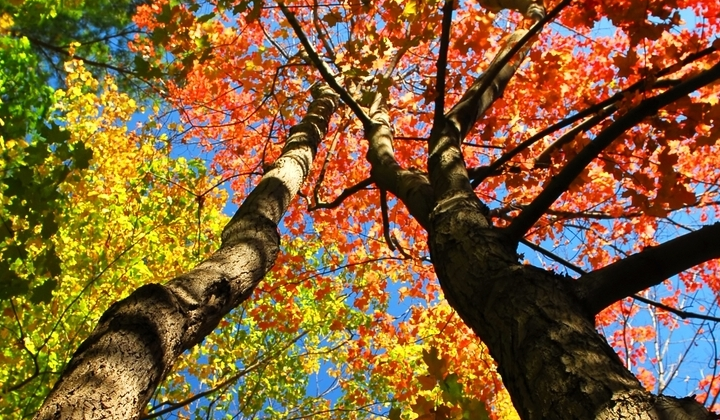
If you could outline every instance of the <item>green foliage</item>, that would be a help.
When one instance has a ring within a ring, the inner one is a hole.
[[[39,66],[39,61],[26,38],[16,38],[2,35],[0,31],[0,66],[3,70],[0,74],[0,137],[7,139],[23,139],[27,133],[35,133],[45,117],[49,108],[52,104],[52,89],[46,85],[41,73],[35,71]],[[3,22],[7,23],[7,16]]]
[[[0,217],[3,229],[3,240],[0,244],[0,299],[6,299],[31,292],[33,302],[47,301],[61,271],[59,258],[54,247],[47,247],[40,253],[29,252],[32,243],[38,240],[49,241],[58,231],[57,211],[67,202],[60,192],[61,187],[70,173],[88,168],[93,152],[82,143],[69,144],[70,134],[58,126],[56,122],[51,121],[46,125],[42,125],[29,144],[23,140],[0,140],[0,154],[3,158],[0,164],[0,190],[3,195],[3,204],[0,208]],[[40,283],[41,278],[48,278]]]
[[[315,418],[353,418],[355,404],[344,395],[332,402],[327,394],[340,392],[338,379],[327,389],[316,389],[328,376],[339,377],[343,366],[348,363],[347,349],[354,331],[372,321],[370,316],[353,307],[347,295],[339,293],[345,285],[355,281],[349,273],[342,271],[333,276],[334,285],[328,285],[317,270],[330,264],[337,251],[323,246],[319,234],[312,241],[288,240],[276,270],[267,277],[254,296],[228,315],[214,332],[177,362],[175,372],[170,374],[155,396],[150,414],[168,407],[167,402],[193,400],[180,409],[180,413],[190,413],[191,418],[218,418],[223,412],[238,413],[246,418],[296,418],[304,416]],[[373,389],[387,399],[389,391],[386,387]],[[384,404],[378,403],[381,411]]]
[[[0,340],[9,344],[0,350],[0,417],[11,419],[32,416],[77,346],[88,335],[105,308],[143,284],[163,281],[186,270],[216,246],[217,234],[226,221],[220,210],[226,198],[212,188],[218,181],[208,177],[195,162],[169,158],[170,148],[156,146],[156,137],[147,129],[129,130],[127,126],[138,105],[128,95],[122,94],[111,80],[99,85],[80,63],[70,63],[68,69],[67,90],[56,91],[54,109],[39,136],[28,143],[23,140],[6,140],[0,143],[3,204],[0,208],[4,223],[0,235],[2,259],[0,314]],[[197,197],[202,194],[203,204],[200,212]]]
[[[0,217],[2,228],[0,235],[0,299],[32,293],[31,300],[47,302],[61,272],[60,260],[53,246],[36,253],[30,252],[31,242],[38,239],[49,241],[58,231],[57,210],[68,203],[60,191],[69,174],[89,167],[94,152],[82,141],[70,143],[70,133],[60,127],[65,123],[48,114],[54,105],[53,87],[64,84],[64,60],[74,53],[93,62],[96,73],[104,72],[111,60],[116,64],[127,56],[126,36],[130,35],[131,13],[139,3],[132,1],[78,1],[29,0],[29,1],[0,1],[0,95],[0,191],[3,195]],[[75,88],[86,91],[97,85],[85,84]]]
[[[52,75],[57,76],[56,83],[62,82],[63,64],[70,54],[69,47],[72,43],[78,43],[73,53],[96,64],[92,70],[97,78],[106,70],[108,64],[122,67],[128,60],[127,43],[136,32],[132,24],[131,18],[136,7],[145,2],[136,0],[83,0],[71,1],[49,0],[28,0],[26,1],[0,1],[0,16],[4,15],[12,19],[12,24],[8,26],[4,38],[22,39],[31,44],[40,64],[37,68],[44,77]]]

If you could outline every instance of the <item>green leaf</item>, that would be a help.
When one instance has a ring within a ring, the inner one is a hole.
[[[32,293],[30,297],[30,301],[35,304],[42,303],[49,303],[52,298],[52,292],[56,289],[58,282],[54,279],[50,279],[45,281],[42,285],[33,288]]]
[[[135,55],[134,62],[135,70],[140,77],[149,78],[154,78],[162,76],[162,72],[157,67],[153,66],[147,61],[143,59],[141,55]]]
[[[210,13],[199,16],[197,19],[197,22],[202,23],[206,22],[214,18],[215,17],[215,13]]]
[[[180,2],[176,0],[171,0],[168,4],[164,5],[160,14],[157,15],[156,20],[161,23],[168,24],[172,19],[172,9]],[[175,2],[176,4],[172,4]]]
[[[202,37],[195,38],[194,41],[196,46],[201,49],[209,49],[207,48],[211,46],[211,43],[208,36],[207,35],[203,35]]]
[[[24,233],[27,237],[26,231],[21,230],[17,236],[18,236],[14,244],[11,245],[3,251],[2,260],[0,260],[0,263],[11,263],[17,259],[25,260],[27,257],[27,251],[25,248],[25,239],[20,238]],[[0,273],[0,278],[2,275]]]
[[[36,266],[36,272],[43,274],[49,274],[49,277],[56,277],[60,275],[62,271],[61,268],[61,261],[56,252],[54,245],[47,248],[40,254],[35,262]]]
[[[67,130],[63,130],[61,127],[54,123],[51,123],[49,127],[45,125],[41,128],[40,135],[44,138],[51,144],[60,144],[67,143],[70,138],[70,134]]]
[[[440,386],[443,391],[447,401],[454,403],[457,403],[461,401],[463,397],[462,385],[458,383],[458,374],[452,373],[447,376],[441,383],[440,381]]]
[[[4,264],[0,264],[0,300],[5,299],[9,299],[16,296],[28,294],[30,281],[19,277],[16,273],[8,268]]]
[[[391,409],[388,416],[389,420],[400,420],[401,410],[402,409],[396,408],[391,408]]]
[[[150,64],[146,61],[140,55],[136,55],[134,59],[135,71],[141,76],[147,76],[150,70]]]
[[[153,31],[151,38],[155,44],[163,44],[169,40],[169,38],[168,31],[164,28],[158,28]]]
[[[26,154],[25,161],[27,164],[32,166],[41,164],[50,154],[50,150],[47,145],[47,142],[36,140],[30,146],[25,149]]]
[[[47,215],[43,220],[41,231],[41,237],[45,240],[47,240],[57,233],[59,227],[57,223],[53,214]]]
[[[487,410],[485,403],[476,399],[473,399],[463,406],[463,419],[472,420],[490,420],[490,416]]]
[[[87,169],[93,156],[93,150],[89,148],[88,149],[84,143],[79,143],[74,145],[74,148],[72,153],[73,157],[74,164],[74,168],[79,169]]]
[[[4,241],[5,239],[14,237],[14,232],[10,224],[6,222],[2,223],[0,223],[0,242]]]

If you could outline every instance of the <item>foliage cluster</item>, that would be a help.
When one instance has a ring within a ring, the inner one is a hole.
[[[382,171],[396,165],[412,177],[427,179],[428,148],[437,109],[456,109],[493,69],[493,60],[531,21],[502,5],[539,2],[459,2],[450,27],[444,26],[442,4],[436,0],[319,2],[205,1],[186,0],[62,2],[33,0],[0,4],[0,182],[0,212],[0,339],[12,344],[0,351],[1,415],[23,419],[34,412],[76,349],[109,306],[144,284],[164,281],[188,270],[218,247],[228,185],[235,205],[247,198],[257,177],[270,169],[307,105],[310,85],[333,79],[346,97],[315,157],[316,164],[281,225],[283,248],[274,268],[246,302],[230,313],[202,343],[184,354],[156,392],[143,417],[375,418],[406,419],[518,418],[488,350],[446,301],[432,264],[424,223],[399,195],[389,194]],[[661,109],[619,134],[529,222],[527,215],[574,162],[616,122],[718,64],[720,8],[716,2],[685,0],[636,2],[545,2],[549,11],[557,5],[560,14],[512,62],[518,73],[463,142],[462,158],[477,198],[487,205],[487,215],[497,230],[529,223],[521,234],[525,263],[574,275],[596,270],[718,220],[719,84],[711,83]],[[701,402],[716,409],[720,382],[714,336],[720,289],[718,260],[710,259],[655,287],[613,303],[597,316],[595,324],[648,391],[697,393]],[[366,164],[372,157],[366,117],[384,113],[392,126],[391,162]],[[151,95],[161,107],[148,105],[145,95]]]

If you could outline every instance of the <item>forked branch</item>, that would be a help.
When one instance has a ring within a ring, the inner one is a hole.
[[[327,65],[319,56],[309,41],[298,21],[293,13],[288,9],[284,3],[280,1],[278,5],[290,25],[303,46],[310,60],[328,85],[331,88],[339,95],[341,100],[350,108],[363,125],[367,131],[372,124],[371,119],[363,109],[339,83]]]
[[[519,241],[534,224],[542,217],[545,212],[568,188],[575,178],[601,153],[616,139],[626,131],[638,124],[646,117],[654,114],[663,107],[707,85],[720,78],[720,63],[688,79],[676,86],[656,96],[644,100],[637,106],[631,109],[601,132],[586,146],[552,179],[541,193],[522,212],[505,230],[508,239],[515,242]]]
[[[506,66],[512,60],[522,61],[528,48],[528,43],[545,25],[556,17],[560,12],[564,8],[570,4],[572,0],[563,0],[542,19],[538,21],[527,31],[516,31],[511,38],[507,48],[503,48],[483,75],[481,83],[474,85],[469,92],[464,95],[460,102],[469,99],[468,94],[472,95],[476,99],[483,96],[485,91],[494,83],[502,71],[506,71]],[[519,58],[515,56],[524,49],[523,57]],[[468,131],[461,131],[463,139]],[[522,36],[512,39],[517,34],[522,34]],[[481,115],[477,115],[475,119]]]
[[[488,176],[498,174],[503,165],[528,148],[550,134],[569,126],[618,102],[629,93],[646,91],[651,89],[677,86],[677,80],[658,80],[653,84],[648,83],[649,79],[657,79],[671,74],[696,61],[713,53],[717,50],[712,46],[688,56],[676,63],[659,71],[652,75],[642,79],[625,89],[605,100],[590,106],[579,112],[542,130],[516,146],[488,166],[473,168],[473,187],[478,186]]]
[[[527,31],[523,30],[517,30],[508,38],[504,47],[492,61],[487,71],[478,77],[458,102],[443,118],[436,121],[432,129],[428,143],[429,155],[428,166],[432,185],[437,196],[441,197],[449,193],[462,192],[468,196],[473,195],[465,165],[460,147],[463,139],[478,120],[502,94],[507,84],[511,80],[528,51],[527,47],[523,49],[519,57],[514,61],[505,60],[515,48],[520,40],[524,39]]]

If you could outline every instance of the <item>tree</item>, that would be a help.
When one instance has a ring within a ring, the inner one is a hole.
[[[193,262],[208,255],[220,227],[228,221],[218,215],[224,196],[215,190],[222,181],[207,176],[201,161],[169,157],[170,143],[164,134],[156,138],[159,122],[153,114],[146,114],[143,125],[130,130],[127,125],[138,105],[110,79],[99,84],[79,60],[66,63],[68,89],[55,92],[50,124],[64,127],[57,136],[66,138],[53,153],[40,162],[27,149],[41,144],[10,140],[3,142],[3,162],[13,162],[1,169],[7,180],[21,171],[48,175],[60,169],[70,169],[60,184],[54,186],[63,205],[49,206],[59,227],[51,239],[44,236],[45,228],[27,227],[32,216],[20,218],[7,211],[1,215],[13,232],[32,232],[28,239],[17,243],[17,235],[4,238],[0,248],[20,287],[3,289],[16,295],[3,298],[0,337],[10,343],[0,354],[0,414],[5,418],[26,418],[34,414],[80,340],[84,339],[105,308],[154,276],[185,272]],[[338,296],[346,284],[362,285],[362,278],[349,279],[337,266],[324,275],[323,268],[337,258],[337,252],[307,238],[284,246],[282,269],[265,278],[266,291],[224,318],[222,328],[174,364],[175,372],[161,385],[145,415],[150,418],[180,411],[187,405],[197,416],[237,409],[247,416],[264,414],[282,417],[338,413],[372,405],[377,398],[383,400],[387,380],[355,385],[352,402],[333,397],[336,407],[327,406],[329,388],[316,396],[310,392],[308,372],[318,372],[320,364],[342,365],[348,353],[355,351],[348,337],[373,319]],[[421,346],[407,339],[405,345],[395,345],[393,366],[406,370],[422,357]],[[73,149],[92,154],[82,168],[68,167],[60,158]],[[261,386],[263,393],[239,397],[236,390]],[[424,334],[434,334],[434,326],[422,320],[414,324]],[[23,257],[16,256],[19,244],[26,244]],[[18,198],[6,195],[11,207]],[[389,340],[379,333],[378,340]]]
[[[136,8],[145,2],[136,0],[111,2],[107,1],[82,1],[65,2],[39,0],[24,2],[9,1],[0,5],[0,14],[5,22],[1,36],[4,43],[21,41],[26,47],[25,51],[37,64],[36,77],[50,79],[56,84],[63,82],[65,73],[63,63],[70,58],[80,59],[87,65],[89,70],[99,77],[107,70],[125,76],[135,73],[130,65],[131,57],[127,49],[127,43],[138,31],[131,20]]]
[[[134,43],[137,51],[154,52],[154,42],[172,52],[153,68],[177,77],[166,85],[167,99],[183,110],[183,122],[202,145],[224,144],[215,157],[216,166],[231,173],[264,166],[267,171],[224,229],[220,249],[201,265],[165,284],[147,284],[109,309],[73,358],[36,417],[137,417],[180,353],[198,343],[219,324],[224,315],[248,297],[273,264],[279,251],[277,224],[289,208],[290,235],[299,235],[311,221],[349,257],[364,252],[381,253],[378,243],[347,234],[348,226],[369,227],[393,251],[411,260],[427,249],[447,301],[487,347],[522,419],[686,418],[707,420],[712,415],[693,399],[651,395],[596,329],[594,317],[602,324],[632,313],[625,302],[673,276],[692,270],[660,307],[673,312],[679,293],[703,287],[718,290],[716,260],[720,255],[715,200],[718,104],[717,5],[713,2],[577,3],[564,0],[550,5],[545,13],[528,13],[535,21],[533,25],[510,13],[497,20],[474,5],[446,3],[440,11],[436,2],[363,2],[346,4],[217,2],[202,14],[200,4],[170,2],[139,8],[135,21],[153,34]],[[517,245],[565,241],[565,231],[582,234],[580,241],[567,243],[581,250],[572,267],[583,273],[576,279],[522,262]],[[704,224],[667,240],[666,230],[686,224],[674,219],[687,210],[694,210]],[[683,28],[680,9],[689,7],[703,19],[697,30]],[[308,175],[317,182],[303,193],[310,206],[289,205]],[[593,27],[604,18],[618,29],[612,39],[593,34]],[[298,109],[313,84],[313,100],[301,120]],[[542,28],[552,21],[576,35]],[[525,2],[492,2],[496,7],[515,7]],[[357,301],[379,296],[368,288]],[[280,151],[277,135],[288,138]],[[324,163],[312,167],[316,153]],[[479,121],[478,134],[466,139]],[[323,138],[334,139],[318,150]],[[235,27],[225,25],[236,14]]]
[[[67,133],[60,130],[57,120],[49,114],[55,105],[53,91],[64,83],[66,76],[63,63],[70,58],[82,59],[98,79],[109,70],[126,77],[135,73],[130,67],[127,40],[138,31],[131,23],[131,17],[138,2],[75,2],[39,1],[1,2],[0,7],[0,62],[4,70],[0,76],[0,140],[11,141],[8,163],[2,167],[0,183],[5,186],[3,193],[7,200],[2,213],[1,238],[12,237],[13,246],[5,250],[0,268],[1,298],[8,298],[24,294],[30,286],[29,278],[22,278],[10,265],[9,261],[20,258],[40,271],[49,271],[56,277],[60,272],[58,257],[53,246],[36,255],[26,252],[36,234],[33,229],[40,228],[43,240],[50,240],[57,231],[59,220],[55,217],[64,200],[57,187],[63,183],[71,171],[86,169],[92,152],[81,142],[69,145]],[[124,79],[113,83],[122,89],[147,98],[145,93],[137,89],[129,89],[133,84]],[[44,160],[51,155],[65,164],[56,164],[51,170],[43,166]],[[55,279],[35,292],[46,295],[52,291]],[[10,219],[26,219],[28,223],[16,223],[11,227]]]
[[[0,352],[0,379],[3,397],[0,401],[0,413],[4,418],[25,417],[35,412],[52,385],[54,373],[64,365],[76,346],[75,338],[87,336],[92,326],[86,320],[95,318],[115,300],[140,286],[151,276],[187,271],[194,260],[208,253],[215,231],[227,221],[219,213],[225,196],[208,187],[217,181],[205,175],[204,165],[181,159],[170,159],[168,147],[159,147],[151,129],[153,121],[149,118],[144,129],[130,130],[125,126],[138,107],[135,101],[120,91],[111,78],[99,84],[80,61],[66,64],[68,89],[55,91],[51,120],[44,123],[56,126],[56,136],[63,138],[52,152],[46,151],[41,159],[36,158],[47,145],[40,141],[26,142],[21,139],[2,139],[2,179],[30,181],[28,174],[46,176],[63,173],[61,182],[50,184],[57,198],[54,202],[42,202],[43,196],[33,203],[37,209],[41,203],[56,222],[54,231],[38,223],[32,213],[14,211],[22,199],[33,200],[33,194],[11,194],[6,191],[18,188],[14,182],[0,183],[5,201],[0,216],[10,235],[3,236],[0,248],[6,268],[13,273],[3,290],[1,336],[9,345]],[[197,197],[184,188],[209,189],[203,197],[203,210],[199,211]],[[68,155],[85,160],[80,166],[63,159]],[[118,142],[118,138],[135,140]]]

